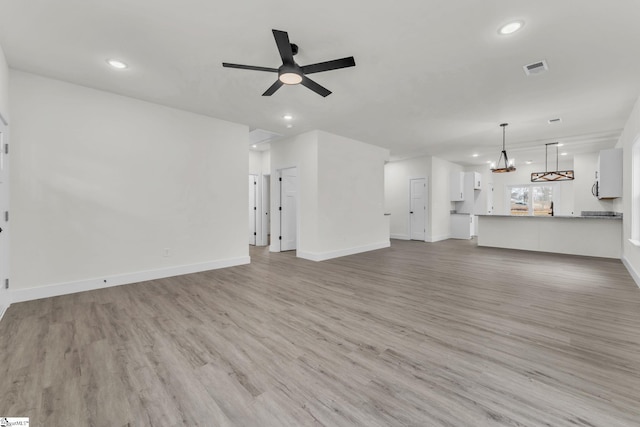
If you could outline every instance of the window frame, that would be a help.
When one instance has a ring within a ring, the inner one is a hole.
[[[551,190],[551,200],[556,206],[558,201],[559,193],[553,183],[528,183],[526,184],[518,184],[506,185],[505,199],[507,210],[509,216],[545,216],[543,215],[535,215],[534,206],[533,187],[549,187]],[[528,193],[527,202],[527,215],[513,215],[511,207],[511,197],[513,188],[526,188]]]

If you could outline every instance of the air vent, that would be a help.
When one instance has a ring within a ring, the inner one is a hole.
[[[530,75],[539,74],[544,72],[548,70],[548,66],[545,60],[543,60],[523,66],[524,71],[526,75]]]
[[[554,119],[549,119],[548,122],[550,124],[560,123],[562,121],[561,118],[552,118]]]

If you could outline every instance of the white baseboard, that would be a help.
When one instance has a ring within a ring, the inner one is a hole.
[[[429,242],[431,243],[446,240],[452,237],[449,235],[442,235],[440,236],[426,236],[428,237],[424,240],[427,242]]]
[[[390,234],[390,238],[392,239],[405,240],[410,240],[408,235],[404,234],[392,234],[394,233]]]
[[[364,252],[390,247],[390,240],[373,244],[350,248],[333,251],[317,253],[313,252],[297,251],[297,257],[314,261],[322,261],[334,258],[351,255]]]
[[[640,287],[640,276],[637,271],[636,271],[628,260],[625,256],[622,256],[621,260],[633,279],[637,286]]]
[[[241,265],[250,264],[250,257],[248,256],[187,265],[178,266],[154,270],[144,271],[112,276],[70,282],[53,284],[39,287],[11,290],[12,303],[51,297],[68,294],[128,284],[176,276]]]

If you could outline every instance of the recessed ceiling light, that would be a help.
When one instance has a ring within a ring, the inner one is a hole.
[[[523,27],[524,23],[523,21],[513,21],[502,26],[498,31],[499,34],[504,35],[508,35],[513,33],[517,31]]]
[[[561,147],[565,145],[562,143],[557,143],[557,146],[560,147]]]
[[[560,153],[561,156],[565,156],[569,153],[565,152]]]
[[[475,157],[474,158],[479,156],[479,154],[475,153],[471,155],[473,156],[471,157]]]
[[[287,114],[283,116],[283,119],[286,120],[292,120],[293,118],[293,116],[289,114]]]
[[[533,162],[530,160],[528,160],[524,163],[528,164],[532,164]]]
[[[128,65],[125,63],[119,60],[113,59],[108,59],[106,62],[112,67],[118,69],[124,69],[128,68]]]
[[[254,144],[253,143],[252,148],[257,148],[257,146],[258,145]]]
[[[285,127],[289,128],[293,128],[293,125],[291,124],[287,124],[287,126]]]

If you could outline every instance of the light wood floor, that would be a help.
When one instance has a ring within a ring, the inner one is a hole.
[[[251,248],[251,265],[11,305],[0,325],[0,416],[29,416],[33,426],[197,426],[572,426],[640,426],[640,291],[619,261],[475,247],[473,242],[451,240],[433,244],[393,241],[391,248],[320,263],[297,259],[290,253],[270,254],[263,248]]]

